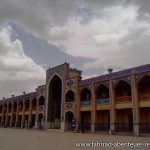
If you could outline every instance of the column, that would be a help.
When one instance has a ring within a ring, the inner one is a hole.
[[[133,127],[134,135],[139,136],[139,113],[138,98],[138,91],[134,75],[134,71],[133,69],[131,76],[131,85],[132,89],[131,87],[132,91],[132,104],[133,118]]]
[[[109,82],[109,98],[111,103],[110,112],[110,134],[112,134],[115,130],[115,126],[116,116],[115,103],[115,99],[113,86],[112,79],[110,79]]]
[[[80,106],[81,102],[79,92],[80,94],[79,89],[80,88],[76,87],[77,89],[75,97],[75,107],[76,105],[75,109],[76,113],[75,112],[76,117],[75,115],[76,121],[76,131],[80,131],[80,126],[81,120],[80,122],[81,118],[80,114],[81,114],[80,110]],[[77,83],[77,85],[78,85],[78,84]]]
[[[92,104],[91,117],[91,132],[94,133],[95,131],[96,115],[96,99],[94,86],[92,83],[91,93],[92,91],[92,98],[91,102],[92,100]]]
[[[12,102],[11,115],[10,123],[10,127],[12,127],[13,115],[13,109],[14,105],[13,107],[14,103]]]
[[[7,108],[6,113],[5,126],[7,126],[8,116],[8,102],[7,104]]]
[[[23,100],[23,104],[22,115],[21,128],[24,128],[25,118],[25,100]]]
[[[3,125],[4,113],[4,104],[2,107],[2,116],[1,123],[1,127]]]
[[[29,114],[28,125],[29,129],[31,127],[32,115],[32,100],[30,96],[29,104],[30,102],[29,107]]]
[[[17,127],[18,123],[19,110],[19,102],[17,102],[17,107],[16,116],[15,127]]]
[[[35,122],[36,122],[37,125],[38,123],[38,112],[37,114],[38,110],[37,112],[38,108],[39,100],[36,96],[36,112],[35,117],[36,115],[35,119],[36,118]]]

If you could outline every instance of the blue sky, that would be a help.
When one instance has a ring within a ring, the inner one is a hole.
[[[107,68],[112,67],[115,71],[131,67],[147,64],[149,63],[150,53],[149,49],[150,45],[150,0],[110,0],[112,1],[104,0],[42,0],[11,0],[13,1],[5,0],[1,0],[0,3],[0,78],[0,97],[4,96],[9,97],[13,94],[18,95],[22,94],[22,91],[34,91],[37,86],[45,83],[45,71],[47,68],[55,66],[65,62],[65,61],[69,62],[72,68],[77,68],[83,71],[83,78],[93,77],[94,76],[107,73]]]

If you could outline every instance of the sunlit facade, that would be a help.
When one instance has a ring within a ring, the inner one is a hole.
[[[35,92],[29,93],[25,93],[19,96],[13,96],[7,99],[3,98],[0,102],[0,123],[1,127],[28,128],[56,129],[64,131],[74,131],[79,132],[83,126],[86,132],[94,132],[118,133],[138,135],[146,133],[150,133],[150,65],[146,65],[117,72],[109,72],[108,74],[84,80],[82,80],[82,75],[80,70],[70,68],[68,63],[65,63],[58,66],[51,68],[46,71],[46,84],[38,87]]]

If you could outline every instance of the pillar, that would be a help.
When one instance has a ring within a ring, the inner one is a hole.
[[[139,136],[139,113],[138,98],[138,89],[136,83],[134,73],[134,69],[131,74],[131,85],[132,89],[131,87],[132,91],[132,104],[133,118],[133,127],[134,135]]]
[[[94,133],[95,131],[96,115],[96,99],[94,86],[92,83],[91,93],[92,91],[92,103],[91,116],[91,132]]]
[[[24,128],[25,118],[25,100],[23,100],[23,104],[22,115],[21,128]]]
[[[80,126],[81,120],[80,122],[81,118],[80,113],[81,115],[80,109],[81,105],[80,94],[78,86],[77,89],[75,100],[75,107],[76,105],[75,109],[76,113],[75,112],[76,117],[75,115],[76,121],[76,129],[74,130],[79,131],[80,131]]]
[[[36,111],[35,118],[36,118],[35,121],[37,125],[38,123],[38,113],[37,109],[38,110],[39,101],[36,96]]]
[[[17,107],[16,116],[15,127],[17,127],[18,123],[19,110],[19,102],[17,102]]]
[[[115,103],[115,99],[113,85],[112,79],[110,79],[109,82],[109,99],[111,103],[110,106],[111,106],[110,109],[110,133],[111,135],[114,131],[115,133],[115,128],[116,116]]]
[[[1,123],[1,127],[3,125],[4,113],[4,104],[2,107],[2,116]]]
[[[14,105],[13,107],[14,103],[12,102],[11,115],[10,123],[10,127],[12,127],[13,115],[13,109]]]
[[[8,116],[8,102],[7,104],[7,108],[6,113],[5,126],[7,126]]]
[[[30,97],[29,104],[29,112],[28,125],[29,129],[31,126],[32,114],[32,99]]]

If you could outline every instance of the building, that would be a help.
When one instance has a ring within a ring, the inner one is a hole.
[[[130,133],[136,135],[146,133],[150,133],[150,64],[129,69],[113,73],[110,68],[108,74],[95,77],[84,80],[81,79],[81,71],[74,69],[70,68],[68,62],[60,65],[53,68],[49,68],[46,72],[46,84],[38,87],[35,92],[26,94],[26,93],[20,96],[13,96],[7,99],[3,98],[0,102],[0,125],[6,127],[20,127],[22,128],[27,127],[31,128],[33,127],[38,128],[42,127],[50,129],[59,129],[64,131],[68,131],[72,130],[79,131],[83,126],[86,131],[94,132],[103,131],[113,133]]]

